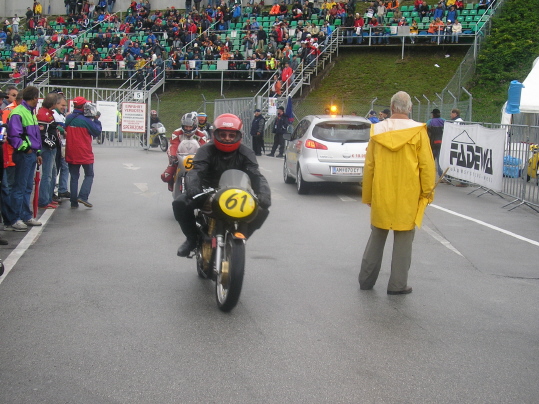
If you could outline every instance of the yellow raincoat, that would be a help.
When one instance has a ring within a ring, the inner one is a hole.
[[[388,119],[371,127],[371,136],[368,146],[365,164],[362,191],[362,203],[371,204],[371,224],[375,227],[400,231],[408,231],[413,229],[415,225],[420,226],[425,206],[433,200],[435,181],[435,165],[425,124],[419,124],[411,120]],[[392,129],[396,126],[409,126],[414,124],[420,125],[401,129]]]

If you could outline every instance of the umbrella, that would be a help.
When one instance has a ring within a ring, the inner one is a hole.
[[[442,180],[449,169],[449,167],[448,167],[439,178],[430,194],[426,197],[420,197],[417,214],[416,213],[415,223],[418,228],[420,228],[422,223],[422,221],[426,207],[428,204],[434,190]]]
[[[40,180],[40,166],[38,165],[36,169],[34,181],[35,183],[34,195],[33,202],[33,214],[34,218],[37,217],[38,207],[39,190]]]

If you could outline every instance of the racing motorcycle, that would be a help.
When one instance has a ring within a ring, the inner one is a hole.
[[[185,177],[189,171],[193,168],[193,160],[197,150],[201,147],[198,141],[194,139],[186,139],[181,141],[177,151],[178,165],[175,175],[172,196],[174,200],[181,194],[185,192]]]
[[[258,210],[258,201],[252,189],[249,177],[243,172],[239,170],[226,170],[220,178],[218,189],[207,189],[193,198],[205,197],[207,198],[202,208],[196,213],[196,220],[198,232],[197,246],[194,253],[198,275],[202,278],[215,280],[216,303],[221,311],[228,312],[235,307],[239,299],[243,282],[245,262],[245,248],[248,223],[256,217]]]
[[[152,148],[159,147],[164,152],[166,152],[168,148],[168,141],[166,135],[166,129],[162,123],[158,122],[151,125],[149,143],[148,141],[148,146]],[[146,146],[146,134],[140,139],[140,144],[142,147]]]

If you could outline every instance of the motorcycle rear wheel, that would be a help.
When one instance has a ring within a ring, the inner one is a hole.
[[[159,139],[160,147],[163,152],[166,152],[168,148],[168,141],[166,137],[164,136],[160,136]]]
[[[245,245],[243,240],[239,239],[234,239],[229,233],[226,239],[221,266],[221,270],[216,279],[216,300],[219,309],[224,312],[229,312],[234,308],[239,300],[243,282],[245,262]]]

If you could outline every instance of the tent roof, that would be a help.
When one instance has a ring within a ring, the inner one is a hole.
[[[539,92],[539,57],[534,61],[532,69],[527,77],[523,82],[524,88],[522,88],[520,106],[520,113],[539,113],[539,98],[537,95]]]

